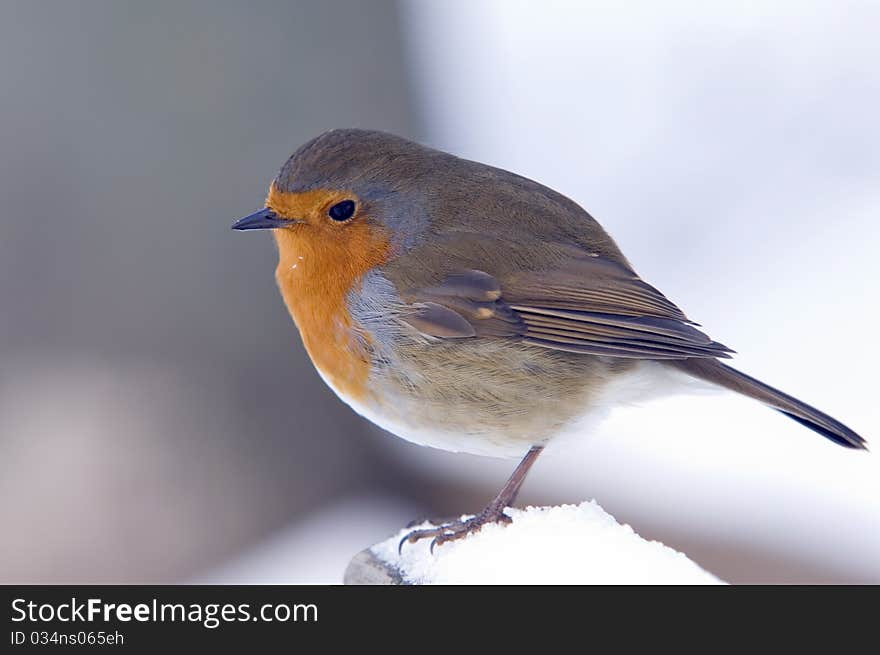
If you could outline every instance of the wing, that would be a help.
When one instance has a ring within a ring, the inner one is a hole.
[[[732,351],[699,331],[675,305],[626,266],[603,257],[581,251],[548,270],[508,272],[501,280],[479,270],[465,270],[448,275],[439,285],[411,291],[403,295],[414,311],[403,319],[421,333],[437,339],[486,337],[514,338],[536,346],[576,353],[646,359],[727,358]]]

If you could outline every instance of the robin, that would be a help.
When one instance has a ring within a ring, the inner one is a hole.
[[[489,456],[523,458],[501,491],[482,512],[472,518],[412,532],[403,541],[433,538],[432,546],[463,537],[490,522],[510,522],[503,510],[513,503],[528,471],[547,443],[566,432],[580,432],[616,404],[672,390],[688,378],[697,378],[762,402],[843,447],[865,449],[865,441],[851,429],[821,411],[721,362],[734,352],[706,335],[658,290],[641,279],[599,222],[572,200],[530,179],[377,131],[348,129],[326,132],[297,149],[271,184],[263,209],[234,223],[235,230],[271,229],[278,248],[277,284],[311,359],[324,381],[353,409],[382,428],[412,442],[445,450]]]

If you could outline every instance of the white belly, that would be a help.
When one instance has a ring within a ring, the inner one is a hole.
[[[639,404],[648,400],[689,390],[705,389],[707,385],[685,374],[651,361],[643,361],[631,371],[619,374],[609,382],[584,410],[553,435],[530,442],[510,438],[502,433],[470,433],[458,430],[452,431],[427,427],[424,421],[419,421],[417,406],[404,413],[390,413],[354,400],[339,392],[319,370],[322,378],[336,392],[338,396],[356,412],[384,430],[413,443],[452,452],[462,452],[477,455],[504,458],[521,458],[532,445],[545,445],[550,441],[564,441],[570,438],[585,438],[598,422],[605,418],[613,407]],[[404,416],[412,416],[412,420],[407,420]]]

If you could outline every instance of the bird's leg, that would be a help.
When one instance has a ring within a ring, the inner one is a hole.
[[[399,544],[399,551],[406,542],[413,543],[426,538],[433,538],[431,549],[446,542],[459,539],[471,533],[479,531],[486,523],[510,523],[511,519],[504,513],[505,509],[513,504],[529,470],[543,449],[543,446],[533,446],[518,465],[496,497],[478,514],[470,519],[448,522],[433,528],[415,530],[406,535]]]

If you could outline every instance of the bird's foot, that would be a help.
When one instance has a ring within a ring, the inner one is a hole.
[[[509,524],[513,520],[504,513],[505,506],[498,507],[489,506],[479,514],[468,519],[444,522],[435,527],[414,530],[409,533],[400,541],[398,551],[402,551],[404,543],[415,543],[423,539],[432,538],[430,549],[433,554],[435,546],[460,539],[472,533],[476,533],[485,525],[491,523]]]

